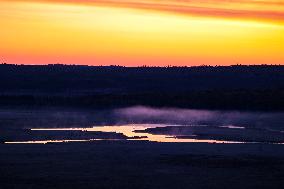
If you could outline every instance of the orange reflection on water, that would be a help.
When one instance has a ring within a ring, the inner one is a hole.
[[[95,132],[111,132],[120,133],[130,138],[125,140],[144,140],[154,142],[179,142],[198,143],[244,143],[246,142],[234,141],[229,141],[205,139],[186,139],[176,138],[175,136],[156,134],[152,134],[144,132],[139,133],[134,131],[141,131],[145,130],[149,128],[162,127],[166,127],[170,125],[160,124],[128,124],[130,125],[110,126],[100,126],[89,128],[54,128],[36,129],[32,129],[30,130],[37,131],[66,131],[70,130]],[[106,140],[104,139],[98,139],[101,140]],[[90,141],[92,140],[88,140],[86,141]]]
[[[88,139],[84,140],[47,140],[31,141],[24,141],[8,142],[3,142],[6,144],[41,144],[56,143],[62,143],[77,142],[86,142],[95,141],[110,140],[122,140],[120,139]]]

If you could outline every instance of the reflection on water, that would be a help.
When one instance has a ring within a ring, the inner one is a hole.
[[[178,136],[158,134],[153,134],[145,132],[141,132],[149,128],[166,127],[173,125],[159,124],[128,124],[130,125],[110,126],[100,126],[89,128],[41,128],[31,129],[31,131],[75,131],[98,132],[110,132],[121,133],[128,138],[124,140],[143,140],[154,142],[179,142],[200,143],[249,143],[247,142],[235,141],[217,140],[209,139],[205,139],[177,138]],[[20,143],[37,144],[58,143],[63,142],[86,142],[102,140],[122,140],[124,139],[89,139],[87,140],[52,140],[34,141],[12,142],[4,142],[7,144],[18,144]],[[228,126],[228,128],[238,128],[240,127]],[[192,135],[193,138],[196,135]]]
[[[31,141],[27,141],[11,142],[5,142],[5,144],[41,144],[56,143],[61,143],[76,142],[87,142],[94,141],[109,140],[122,140],[120,139],[90,139],[86,140],[47,140]]]
[[[218,126],[222,128],[236,129],[245,129],[245,127],[239,126],[229,125],[225,125],[227,126]]]
[[[137,106],[127,108],[110,110],[82,111],[52,110],[33,111],[19,110],[0,110],[0,126],[1,130],[0,139],[0,143],[39,143],[44,144],[48,143],[69,142],[85,142],[103,140],[127,140],[161,142],[195,142],[218,143],[263,143],[284,144],[284,112],[250,112],[228,111],[215,111],[184,109],[170,108],[153,108]]]

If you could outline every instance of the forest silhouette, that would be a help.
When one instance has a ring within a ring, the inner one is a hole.
[[[0,106],[18,106],[31,107],[54,106],[91,108],[106,108],[121,107],[137,105],[142,105],[158,107],[174,107],[204,109],[231,109],[254,110],[283,110],[284,104],[284,66],[277,65],[241,66],[243,65],[225,66],[172,67],[147,67],[97,66],[61,65],[62,64],[44,65],[22,65],[0,64]]]

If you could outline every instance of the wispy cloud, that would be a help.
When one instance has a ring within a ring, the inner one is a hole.
[[[99,65],[119,64],[128,66],[153,65],[165,66],[170,65],[228,65],[237,63],[244,64],[283,64],[284,32],[284,0],[279,1],[271,0],[151,0],[0,0],[0,22],[3,26],[0,31],[0,42],[6,45],[0,45],[0,55],[2,60],[9,63],[44,64],[55,63]]]
[[[130,8],[151,10],[156,11],[165,11],[177,14],[186,14],[196,16],[216,17],[229,18],[246,19],[261,20],[265,20],[277,22],[284,22],[284,1],[268,0],[194,0],[128,0],[63,0],[42,0],[42,2],[56,3],[91,4],[103,6],[109,6]],[[29,1],[40,2],[34,0],[19,0],[22,1]]]

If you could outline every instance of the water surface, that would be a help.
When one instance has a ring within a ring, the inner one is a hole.
[[[127,108],[110,110],[85,111],[39,110],[35,111],[23,110],[0,110],[0,128],[2,131],[0,137],[1,141],[8,144],[25,143],[29,143],[33,144],[38,143],[81,142],[92,142],[104,140],[118,141],[128,140],[158,142],[178,142],[201,143],[259,143],[284,144],[284,112],[251,112],[229,111],[212,111],[202,110],[155,108],[142,107],[140,106]]]

